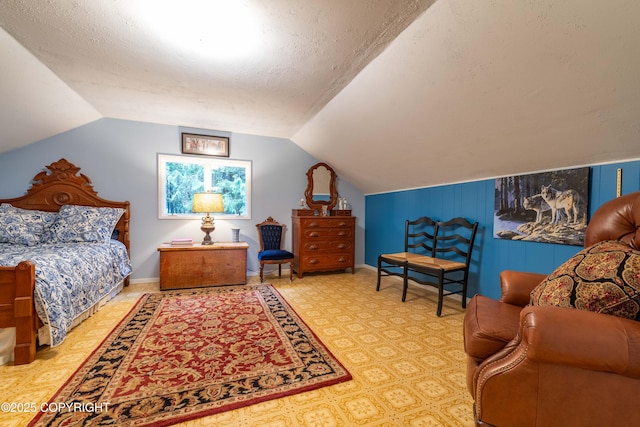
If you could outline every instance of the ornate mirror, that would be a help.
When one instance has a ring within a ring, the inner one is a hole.
[[[327,163],[317,163],[307,171],[308,184],[305,193],[305,197],[307,205],[310,209],[321,211],[323,206],[327,206],[330,211],[336,205],[338,198],[336,187],[336,181],[337,177],[333,169]]]

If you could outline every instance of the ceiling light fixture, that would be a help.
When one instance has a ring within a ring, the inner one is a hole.
[[[254,11],[244,1],[230,0],[139,0],[135,3],[140,6],[137,12],[155,34],[182,51],[203,58],[215,60],[228,60],[239,59],[252,55],[259,49],[261,40],[259,22]]]

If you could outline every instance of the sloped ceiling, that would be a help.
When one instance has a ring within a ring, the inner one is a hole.
[[[90,109],[101,116],[233,132],[290,138],[403,30],[431,4],[434,0],[334,0],[312,1],[287,0],[109,0],[73,1],[69,0],[2,0],[0,26],[25,48],[24,57],[34,56],[41,64],[33,64],[32,78],[24,79],[25,66],[3,58],[3,71],[19,81],[26,80],[19,89],[1,80],[2,89],[19,98],[41,76],[49,81],[59,79],[68,86],[66,94],[48,94],[46,85],[38,84],[33,96],[77,98],[85,100],[86,106],[75,105],[66,110],[63,101],[59,107],[64,116],[71,117]],[[16,127],[40,120],[50,107],[30,104],[21,110],[26,121],[7,120],[0,122],[2,126]],[[17,133],[11,145],[34,142]],[[2,113],[14,108],[4,103]],[[3,45],[11,45],[11,40],[4,40]]]
[[[562,1],[447,1],[439,0],[406,30],[318,114],[293,137],[295,141],[318,158],[329,158],[343,177],[359,184],[365,193],[381,192],[628,159],[640,158],[640,69],[640,1],[605,2],[576,0]]]
[[[293,0],[242,1],[242,7],[253,12],[260,40],[256,55],[238,58],[203,56],[167,41],[141,21],[135,7],[147,0],[86,1],[3,1],[0,24],[9,34],[0,33],[3,67],[0,125],[5,129],[0,144],[0,152],[55,134],[101,116],[289,138],[319,159],[333,165],[339,175],[367,194],[640,157],[640,2],[629,0],[610,2],[589,0],[491,1],[453,0],[423,1],[330,1],[304,2]],[[16,104],[10,101],[26,95],[27,101]]]

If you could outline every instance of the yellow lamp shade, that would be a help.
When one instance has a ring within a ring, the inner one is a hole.
[[[205,192],[203,193],[198,193],[194,194],[192,208],[192,212],[197,213],[219,213],[224,212],[224,208],[223,195],[219,193]]]

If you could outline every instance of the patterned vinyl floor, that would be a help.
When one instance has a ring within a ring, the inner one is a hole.
[[[472,401],[466,388],[462,328],[464,312],[459,301],[450,297],[445,299],[442,318],[436,317],[436,294],[417,286],[410,286],[406,303],[401,303],[401,283],[391,278],[384,279],[381,291],[375,292],[376,273],[367,269],[358,269],[356,273],[311,275],[289,282],[287,271],[280,280],[275,273],[266,275],[265,282],[272,283],[316,334],[352,374],[352,381],[184,423],[183,426],[219,426],[264,427],[299,426],[320,427],[343,426],[473,426]],[[143,292],[158,291],[158,284],[134,284],[127,288],[95,315],[74,329],[62,345],[54,349],[45,348],[39,351],[35,362],[26,366],[0,366],[0,403],[22,404],[27,412],[0,412],[0,425],[23,427],[34,415],[28,411],[30,406],[46,402],[130,309]],[[249,283],[259,283],[258,277],[249,277]]]

